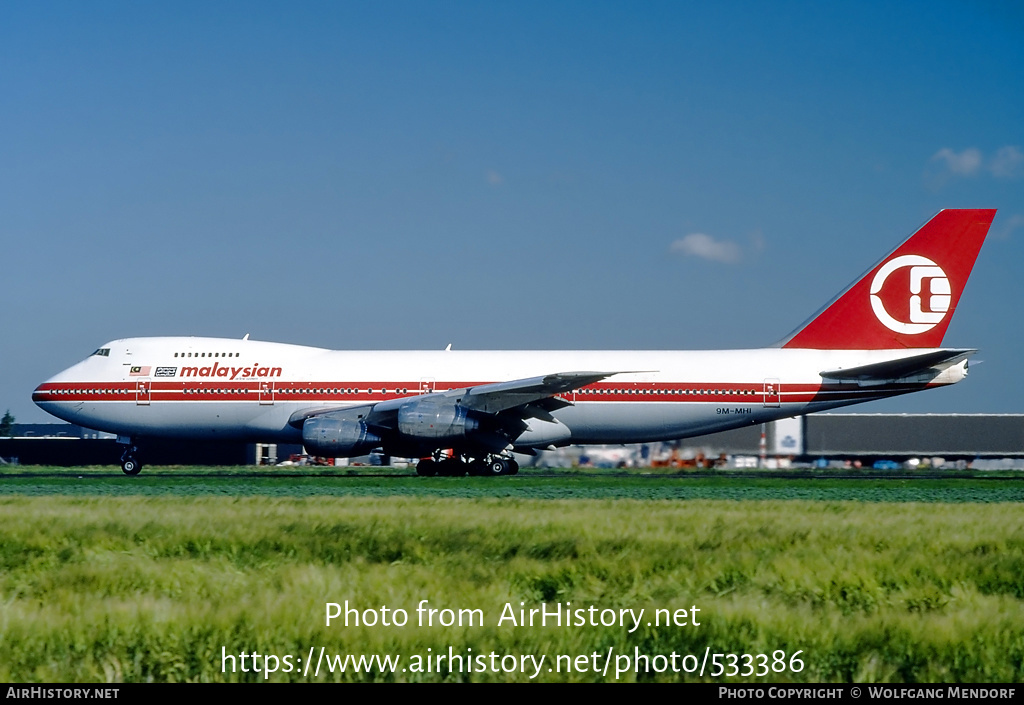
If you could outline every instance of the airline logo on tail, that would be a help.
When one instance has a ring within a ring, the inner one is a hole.
[[[783,347],[794,348],[852,350],[922,348],[939,348],[996,211],[991,209],[950,209],[941,211],[782,343]]]
[[[929,259],[918,255],[904,255],[893,259],[884,264],[872,280],[870,301],[876,318],[891,331],[911,335],[923,333],[935,327],[946,315],[950,308],[951,290],[949,279],[941,268]],[[909,266],[909,322],[897,320],[887,311],[880,295],[882,289],[888,277],[897,270]],[[928,283],[927,310],[923,307],[923,300],[921,295],[923,281]]]

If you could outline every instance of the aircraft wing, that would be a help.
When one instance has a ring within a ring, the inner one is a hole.
[[[518,380],[480,385],[459,391],[462,397],[460,404],[468,409],[488,413],[496,413],[542,400],[601,380],[618,373],[614,372],[567,372]],[[452,396],[452,392],[447,392],[445,396]]]
[[[621,372],[566,372],[516,380],[460,388],[416,396],[389,400],[369,405],[342,407],[323,407],[307,409],[296,412],[289,418],[289,425],[299,428],[307,418],[329,414],[333,418],[364,422],[371,425],[388,425],[391,418],[398,409],[407,404],[425,400],[450,401],[466,409],[487,414],[494,414],[511,409],[551,399],[562,393],[605,379]]]
[[[947,367],[962,361],[978,351],[975,349],[946,349],[917,354],[888,361],[842,369],[830,370],[820,372],[821,378],[868,380],[892,380],[922,372],[937,366]]]

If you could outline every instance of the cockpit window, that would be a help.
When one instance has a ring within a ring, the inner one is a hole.
[[[110,348],[100,348],[95,351],[92,355],[96,356],[100,356],[109,357]]]

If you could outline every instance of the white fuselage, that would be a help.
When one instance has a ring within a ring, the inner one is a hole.
[[[69,422],[123,436],[301,442],[302,431],[289,423],[294,413],[316,408],[360,406],[437,391],[566,372],[589,371],[618,372],[605,380],[559,395],[572,404],[551,412],[572,434],[556,443],[629,443],[683,438],[958,382],[966,372],[965,364],[920,378],[883,381],[823,380],[819,372],[893,360],[905,353],[898,350],[819,350],[775,348],[716,351],[340,351],[257,341],[183,337],[120,339],[40,385],[32,397],[42,409]]]

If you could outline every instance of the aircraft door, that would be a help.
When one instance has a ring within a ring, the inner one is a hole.
[[[764,402],[763,404],[765,408],[776,408],[780,407],[781,399],[781,387],[779,379],[775,378],[766,378],[764,381],[764,389],[763,396]]]
[[[274,405],[274,392],[275,390],[273,382],[259,382],[259,405]]]
[[[435,386],[435,378],[421,378],[420,383],[420,394],[429,394],[434,392]]]
[[[150,405],[151,399],[151,380],[148,378],[136,379],[136,401],[137,405]]]

